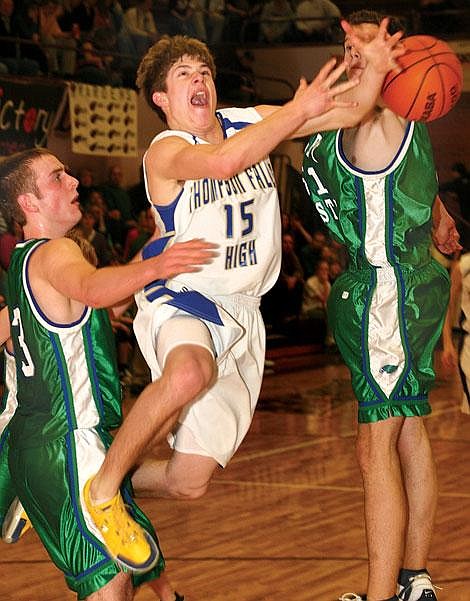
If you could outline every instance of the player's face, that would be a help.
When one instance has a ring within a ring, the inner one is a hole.
[[[48,221],[51,225],[56,224],[61,227],[65,227],[64,233],[81,219],[81,214],[77,190],[78,180],[72,176],[66,173],[64,165],[53,155],[44,155],[37,159],[33,164],[33,169],[36,175],[36,183],[39,191],[38,202],[40,212]]]
[[[344,61],[346,65],[346,74],[349,80],[355,77],[360,77],[366,65],[366,62],[359,50],[354,44],[349,35],[346,35],[344,43]],[[376,37],[379,27],[378,25],[367,23],[352,26],[353,32],[362,42],[367,43]]]
[[[167,91],[154,93],[154,101],[165,112],[169,126],[173,129],[177,129],[197,133],[204,130],[213,125],[217,100],[215,86],[210,69],[207,64],[196,58],[185,55],[170,67],[166,80]]]

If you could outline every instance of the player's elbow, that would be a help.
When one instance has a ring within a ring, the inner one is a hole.
[[[221,180],[228,180],[244,169],[245,166],[243,161],[243,157],[234,156],[234,154],[222,153],[215,158],[214,167],[216,173],[215,178]]]

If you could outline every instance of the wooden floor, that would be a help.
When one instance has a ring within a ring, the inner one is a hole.
[[[203,499],[191,502],[142,499],[141,504],[157,526],[168,564],[168,574],[187,601],[334,601],[343,592],[364,590],[366,579],[366,554],[363,529],[361,484],[354,452],[356,413],[347,371],[333,354],[327,362],[311,358],[316,367],[299,369],[266,375],[258,410],[247,438],[227,469],[217,473],[209,492]],[[470,417],[459,412],[460,389],[457,379],[439,377],[432,398],[434,410],[427,423],[439,470],[440,494],[436,531],[429,565],[435,581],[441,588],[439,601],[470,601]],[[16,545],[0,545],[0,601],[68,601],[76,598],[66,588],[61,575],[50,562],[33,531]],[[150,588],[144,586],[135,594],[138,601],[156,600]],[[166,455],[167,449],[161,449],[157,454]]]

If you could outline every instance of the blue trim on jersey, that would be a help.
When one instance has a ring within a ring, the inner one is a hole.
[[[222,128],[224,134],[224,138],[227,138],[226,132],[230,129],[234,129],[237,131],[241,130],[252,123],[245,121],[231,121],[228,117],[224,117],[219,111],[216,111],[216,115]]]
[[[65,408],[69,430],[72,430],[76,428],[75,417],[72,412],[72,403],[69,395],[68,378],[65,373],[63,367],[62,355],[59,351],[59,347],[56,340],[57,335],[51,332],[48,333],[51,345],[55,356],[60,379],[62,392],[64,396]]]
[[[25,283],[29,292],[30,297],[36,311],[45,322],[56,328],[67,328],[74,327],[81,323],[85,317],[89,309],[86,305],[82,314],[76,321],[68,323],[57,323],[49,319],[44,313],[38,304],[34,296],[30,283],[28,273],[28,268],[30,260],[35,251],[43,244],[49,240],[38,241],[40,242],[36,246],[31,249],[25,260],[23,273],[25,278]]]
[[[175,198],[170,204],[166,205],[157,205],[152,202],[152,205],[160,217],[165,227],[165,233],[167,232],[174,231],[174,215],[176,208],[184,189],[183,186]]]
[[[171,290],[163,285],[145,294],[148,302],[152,302],[163,296],[167,295],[172,297],[164,303],[182,310],[191,315],[214,323],[221,326],[224,325],[215,303],[197,291],[191,290],[185,290],[178,292]]]
[[[389,163],[386,167],[380,170],[365,170],[358,167],[350,162],[346,156],[343,149],[343,136],[344,130],[339,130],[338,145],[338,151],[343,161],[354,171],[361,174],[368,175],[372,175],[376,174],[379,175],[388,171],[398,158],[404,146],[408,140],[408,135],[411,127],[413,122],[409,121],[406,126],[405,133],[403,137],[397,152]]]
[[[99,378],[97,373],[95,356],[93,348],[90,319],[85,325],[83,335],[84,333],[84,339],[87,349],[86,355],[89,356],[91,365],[90,366],[92,373],[89,378],[92,380],[92,389],[95,393],[95,404],[101,419],[104,419],[104,405],[100,387],[99,384]]]
[[[385,194],[385,204],[386,226],[385,238],[386,252],[389,263],[393,265],[397,265],[397,262],[393,245],[394,221],[393,216],[394,203],[393,192],[393,171],[391,175],[386,181],[386,186],[384,190]]]
[[[365,249],[365,228],[364,205],[363,207],[364,201],[363,194],[362,183],[361,179],[355,176],[354,179],[354,184],[356,192],[356,196],[358,212],[358,224],[361,242],[361,254],[363,258],[366,258]]]
[[[143,259],[146,259],[160,255],[165,249],[169,241],[175,236],[171,235],[168,235],[157,239],[152,242],[143,248],[142,255]]]
[[[394,398],[398,398],[395,392],[401,390],[405,381],[411,370],[411,364],[410,359],[411,353],[406,325],[405,308],[405,284],[403,276],[403,272],[400,265],[396,265],[395,270],[397,276],[399,292],[399,305],[398,309],[399,313],[399,324],[405,357],[405,368],[390,396]]]

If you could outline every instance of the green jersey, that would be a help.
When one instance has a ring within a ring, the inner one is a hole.
[[[328,302],[329,323],[339,349],[351,371],[353,387],[359,402],[359,420],[364,422],[385,419],[392,415],[407,416],[429,414],[428,393],[434,378],[432,363],[433,350],[440,335],[448,298],[448,277],[446,272],[431,256],[432,209],[438,189],[430,142],[425,124],[410,121],[407,126],[401,144],[389,165],[378,171],[364,171],[352,164],[344,154],[342,130],[313,135],[304,152],[303,177],[311,199],[324,222],[337,240],[346,246],[349,256],[349,269],[335,281]]]
[[[19,448],[36,446],[65,435],[69,431],[86,428],[102,428],[107,430],[117,427],[121,420],[121,393],[116,360],[115,342],[107,311],[103,309],[97,310],[86,307],[80,318],[73,323],[65,324],[53,323],[43,312],[36,301],[30,285],[28,274],[28,262],[33,252],[47,240],[29,240],[17,245],[13,253],[8,273],[8,302],[14,351],[17,362],[17,395],[18,407],[10,425],[11,443]]]
[[[17,245],[12,255],[8,276],[9,285],[8,302],[16,367],[16,386],[17,408],[9,425],[8,452],[8,471],[4,469],[7,447],[3,447],[0,457],[0,488],[7,486],[0,497],[0,512],[14,493],[18,496],[33,526],[54,563],[63,573],[70,589],[77,592],[79,599],[87,598],[110,582],[121,569],[108,555],[100,533],[95,527],[82,501],[81,492],[86,481],[99,470],[112,439],[109,430],[119,426],[121,419],[121,395],[115,354],[115,340],[106,310],[85,307],[82,316],[71,324],[53,323],[39,307],[29,282],[28,267],[31,256],[45,240],[29,240]],[[120,489],[133,518],[157,540],[152,525],[133,500],[130,482],[127,477]],[[164,560],[161,554],[158,563],[151,571],[133,576],[134,586],[158,576],[164,568]],[[10,394],[14,391],[14,377],[10,377]],[[0,417],[8,417],[5,412]]]

